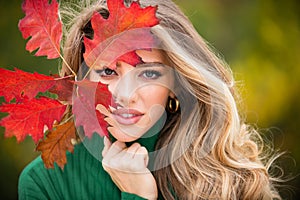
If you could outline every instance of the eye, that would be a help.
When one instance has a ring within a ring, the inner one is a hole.
[[[161,73],[157,71],[153,70],[146,70],[142,72],[141,75],[143,78],[150,79],[156,79],[160,77],[161,75]]]
[[[105,77],[110,77],[118,74],[115,72],[116,71],[109,68],[105,68],[101,70],[96,70],[96,72],[100,75],[98,76]]]
[[[104,70],[105,75],[112,75],[114,72],[116,74],[114,70],[107,68],[105,69]]]

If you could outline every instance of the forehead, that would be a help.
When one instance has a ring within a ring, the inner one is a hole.
[[[136,50],[137,55],[141,58],[143,62],[147,63],[148,62],[153,62],[162,63],[166,64],[166,59],[162,51],[157,49],[150,49],[148,50]]]
[[[159,63],[163,64],[168,65],[168,63],[165,55],[162,50],[156,49],[148,49],[146,50],[135,50],[135,53],[139,56],[142,61],[143,62],[139,64],[146,63]],[[109,63],[101,59],[100,58],[97,62],[97,65],[95,65],[91,68],[94,70],[102,70],[102,69],[107,67],[114,70],[122,65],[130,66],[132,65],[124,61],[119,60],[121,61],[116,60],[108,64]],[[136,65],[137,66],[140,64]],[[136,66],[131,66],[134,67]]]

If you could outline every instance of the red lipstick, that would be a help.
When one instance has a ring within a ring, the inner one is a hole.
[[[117,122],[124,125],[131,125],[136,123],[142,118],[143,114],[137,110],[133,109],[120,108],[115,110],[112,113]]]

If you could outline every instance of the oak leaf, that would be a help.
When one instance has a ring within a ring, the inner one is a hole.
[[[48,168],[53,168],[54,166],[55,161],[58,165],[62,170],[67,162],[66,153],[68,151],[72,153],[73,153],[74,149],[74,145],[73,147],[71,140],[76,140],[76,131],[74,123],[74,121],[72,120],[68,122],[67,123],[55,126],[47,135],[45,139],[39,143],[36,149],[42,152],[41,157],[47,169]]]
[[[98,52],[102,52],[103,47],[98,50],[93,50],[99,48],[99,44],[105,41],[114,36],[118,35],[123,32],[136,29],[143,28],[152,27],[158,24],[159,22],[158,18],[155,16],[157,8],[157,6],[154,7],[150,6],[143,8],[140,6],[139,2],[132,2],[130,7],[126,7],[123,0],[108,0],[107,4],[109,12],[109,17],[105,19],[97,12],[95,12],[91,19],[91,24],[94,31],[93,39],[90,39],[84,36],[84,41],[85,49],[84,58],[88,65],[88,66],[93,67],[98,61],[97,57]],[[126,62],[134,66],[142,61],[135,52],[131,52],[127,52],[131,56],[125,55],[121,60]],[[135,39],[134,43],[144,38],[144,37],[149,38],[150,34],[151,36],[150,28],[148,32]],[[116,44],[113,49],[115,51],[119,51],[119,49],[124,44],[119,44],[119,48]],[[108,44],[103,48],[110,47],[110,44]],[[136,50],[142,47],[136,46]]]
[[[62,78],[57,78],[55,79],[55,83],[48,91],[57,95],[57,99],[61,101],[64,101],[70,104],[72,104],[72,99],[74,87],[74,81],[69,77],[64,77]]]
[[[44,97],[40,97],[39,99],[34,99],[36,98],[30,100],[26,98],[20,103],[12,104],[4,104],[0,106],[0,112],[5,112],[10,114],[0,120],[0,126],[5,127],[5,137],[9,137],[16,136],[18,142],[23,141],[27,135],[31,135],[35,143],[44,137],[44,128],[46,127],[51,130],[55,121],[60,121],[66,109],[66,105],[61,104],[59,101],[52,99]]]
[[[24,39],[26,39],[31,36],[31,39],[27,42],[26,49],[31,52],[37,49],[39,50],[34,54],[37,56],[47,56],[48,59],[52,59],[60,57],[60,44],[62,37],[62,24],[59,19],[58,10],[58,4],[56,0],[52,0],[50,5],[48,0],[25,0],[23,3],[22,8],[25,13],[25,17],[19,21],[19,29],[21,32]]]
[[[77,90],[78,95],[74,98],[73,105],[73,112],[75,119],[75,123],[76,127],[82,126],[84,130],[84,134],[90,139],[94,133],[98,133],[101,136],[108,135],[107,128],[107,124],[104,120],[104,116],[100,112],[96,110],[96,105],[101,104],[108,108],[109,105],[112,105],[112,96],[107,87],[108,86],[98,82],[93,82],[86,80],[82,80],[84,81],[76,82],[76,84],[78,87],[78,92]]]
[[[36,73],[30,74],[32,73],[25,72],[16,68],[15,67],[15,71],[11,71],[6,69],[0,68],[0,96],[4,96],[6,102],[10,102],[12,99],[16,98],[17,102],[20,102],[24,97],[28,97],[30,99],[34,98],[40,92],[44,92],[46,91],[55,85],[55,81],[53,77],[48,76]]]

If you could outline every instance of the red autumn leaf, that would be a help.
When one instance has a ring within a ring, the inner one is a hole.
[[[18,102],[25,97],[27,97],[30,99],[34,98],[39,92],[44,92],[51,88],[55,83],[55,81],[53,77],[48,76],[36,73],[30,74],[32,73],[25,72],[16,68],[15,67],[15,71],[5,70],[7,69],[0,68],[0,96],[4,96],[6,102],[10,102],[11,100],[15,98]]]
[[[54,167],[54,163],[55,161],[62,170],[67,162],[66,155],[66,151],[72,152],[73,154],[74,147],[72,144],[71,140],[76,138],[76,133],[75,126],[73,121],[71,121],[64,124],[60,125],[54,127],[54,130],[50,131],[47,135],[45,139],[39,143],[36,149],[42,152],[41,156],[43,160],[46,167],[47,168],[52,168]]]
[[[108,135],[106,128],[107,128],[107,124],[104,120],[103,116],[100,112],[96,110],[96,105],[101,104],[107,107],[112,104],[111,101],[112,97],[106,85],[96,82],[92,82],[87,80],[83,80],[85,81],[76,82],[76,85],[78,85],[78,96],[76,96],[73,102],[73,113],[75,117],[75,123],[76,127],[82,126],[84,130],[85,135],[90,138],[92,137],[93,133],[97,133],[102,136]]]
[[[141,28],[137,29],[129,30],[118,35],[112,37],[97,45],[97,47],[93,49],[90,53],[85,59],[86,64],[90,67],[99,66],[107,66],[114,70],[115,64],[117,61],[121,61],[125,62],[134,66],[139,63],[141,63],[140,57],[136,54],[135,50],[140,49],[149,49],[158,47],[159,41],[151,33],[151,28]]]
[[[98,45],[108,39],[121,33],[126,31],[135,29],[151,27],[157,25],[159,22],[155,15],[157,9],[157,5],[156,7],[149,6],[143,9],[138,2],[133,2],[130,7],[126,7],[123,0],[108,0],[107,2],[109,13],[109,18],[105,19],[97,12],[92,16],[91,21],[92,27],[94,31],[94,36],[92,40],[85,37],[84,40],[85,47],[86,49],[84,55],[85,60],[90,68],[95,63],[98,55],[96,53],[100,51],[93,52],[95,48],[99,48]],[[139,63],[140,63],[140,59],[137,54],[127,51],[126,53],[130,53],[130,60],[125,61],[134,66]],[[151,34],[149,28],[148,34],[145,34],[139,38],[135,38],[135,42],[144,37],[148,38]],[[114,50],[118,49],[123,45],[119,45],[119,47],[115,46]],[[105,45],[104,49],[111,45],[107,44],[109,45]]]
[[[66,105],[62,104],[56,100],[44,97],[39,98],[30,100],[24,99],[21,103],[13,104],[5,104],[0,106],[0,112],[5,112],[10,114],[0,120],[0,126],[5,127],[5,137],[9,137],[16,136],[18,142],[23,141],[27,135],[31,135],[35,143],[44,137],[44,128],[46,125],[48,129],[51,130],[54,122],[56,121],[60,121],[66,109]]]
[[[35,55],[38,56],[47,56],[49,60],[56,58],[60,56],[60,42],[62,38],[62,24],[59,19],[58,10],[58,4],[56,0],[52,0],[50,5],[48,0],[25,0],[23,3],[22,8],[25,13],[25,17],[19,21],[19,29],[21,32],[24,39],[26,39],[31,36],[31,39],[27,42],[26,49],[31,52],[39,48]]]
[[[47,76],[42,74],[25,72],[16,68],[15,67],[15,71],[5,70],[7,69],[0,68],[0,96],[4,96],[6,102],[10,102],[12,99],[16,98],[17,102],[21,102],[24,97],[31,99],[35,97],[40,92],[44,92],[48,91],[54,93],[58,95],[58,100],[70,102],[71,103],[74,84],[70,77],[65,77],[61,78],[56,76]]]
[[[49,93],[50,92],[58,95],[58,100],[63,101],[65,101],[69,103],[70,104],[72,104],[72,97],[73,93],[74,81],[69,78],[70,77],[62,77],[64,78],[59,78],[55,79],[55,84],[49,89]]]

